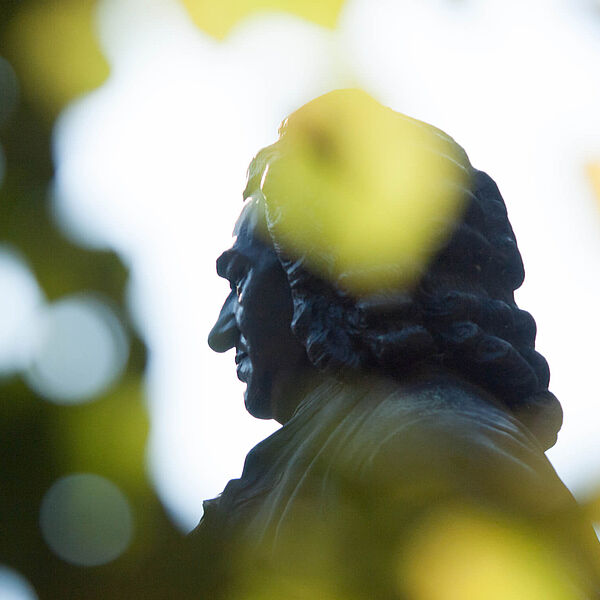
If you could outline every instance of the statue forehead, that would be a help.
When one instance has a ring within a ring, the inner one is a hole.
[[[241,237],[253,236],[259,225],[259,218],[264,218],[264,210],[261,216],[258,203],[255,199],[251,199],[245,203],[245,204],[235,223],[232,235],[238,239]]]
[[[267,228],[264,203],[258,198],[250,198],[245,204],[235,224],[232,234],[236,239],[233,247],[242,246],[251,246],[272,247],[270,235]]]
[[[252,265],[260,263],[269,262],[275,257],[267,232],[264,213],[264,209],[257,200],[252,199],[246,202],[235,224],[232,234],[235,238],[233,245],[222,253],[217,260],[217,271],[220,276],[228,278],[228,273],[227,269],[230,262],[235,259],[240,259]]]

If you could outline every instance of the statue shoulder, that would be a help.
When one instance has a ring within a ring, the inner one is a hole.
[[[572,496],[559,478],[536,438],[525,426],[488,393],[466,383],[449,379],[440,379],[421,384],[403,386],[381,403],[366,422],[358,436],[358,445],[368,449],[361,462],[361,477],[371,487],[380,488],[384,494],[391,488],[400,493],[406,490],[426,496],[453,497],[478,501],[505,502],[520,512],[554,511],[574,503]]]

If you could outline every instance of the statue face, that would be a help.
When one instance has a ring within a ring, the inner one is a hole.
[[[224,303],[217,321],[209,335],[208,344],[214,351],[223,352],[235,347],[238,379],[247,384],[244,400],[247,410],[254,416],[260,418],[275,418],[282,423],[288,419],[297,402],[294,400],[308,366],[305,349],[291,332],[292,304],[290,289],[284,272],[273,249],[265,244],[255,235],[259,227],[257,211],[248,211],[238,225],[238,236],[231,249],[224,252],[217,261],[217,273],[230,282],[231,291]]]

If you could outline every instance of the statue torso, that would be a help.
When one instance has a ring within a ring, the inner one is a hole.
[[[585,555],[595,543],[592,533],[579,524],[575,502],[554,471],[534,436],[490,395],[456,377],[437,373],[405,384],[384,380],[369,380],[354,384],[326,381],[301,403],[291,420],[249,452],[241,479],[231,480],[220,497],[205,503],[205,516],[194,535],[226,558],[225,577],[235,581],[256,573],[256,564],[266,573],[295,577],[299,572],[305,581],[342,580],[352,594],[362,587],[374,597],[395,597],[396,582],[390,576],[390,560],[397,560],[405,539],[409,539],[432,515],[460,509],[538,528],[555,544],[571,538],[573,553]]]

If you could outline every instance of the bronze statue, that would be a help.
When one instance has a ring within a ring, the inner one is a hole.
[[[565,589],[563,597],[597,597],[598,542],[543,452],[554,444],[563,418],[559,402],[548,389],[549,371],[546,361],[534,348],[536,325],[530,314],[516,306],[513,293],[524,281],[524,268],[501,194],[490,176],[473,168],[463,150],[443,132],[411,119],[410,127],[425,128],[445,144],[460,177],[446,184],[458,188],[465,205],[413,283],[353,293],[312,265],[301,246],[290,247],[280,229],[286,211],[271,205],[263,190],[266,171],[286,154],[282,141],[304,107],[285,124],[279,142],[260,152],[251,164],[244,197],[247,202],[235,228],[236,243],[217,260],[217,273],[230,281],[231,290],[208,342],[217,353],[236,348],[237,377],[246,384],[245,405],[258,418],[274,418],[284,426],[249,452],[241,478],[232,480],[218,498],[205,502],[204,518],[192,537],[203,550],[205,568],[202,577],[212,598],[423,598],[468,597],[469,576],[457,576],[464,595],[427,595],[413,558],[422,550],[429,523],[459,523],[494,524],[512,540],[521,540],[525,557],[551,561],[554,591]],[[535,577],[523,566],[525,575],[506,571],[504,598],[516,597],[520,577]],[[444,537],[434,547],[452,557],[465,545]],[[432,566],[431,579],[447,586],[430,551],[418,563]],[[318,99],[312,103],[340,101],[357,92],[346,89]],[[496,569],[501,562],[485,544],[477,554],[489,554]],[[320,153],[326,148],[328,142],[317,135]],[[463,541],[475,530],[466,526]]]

